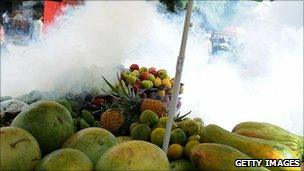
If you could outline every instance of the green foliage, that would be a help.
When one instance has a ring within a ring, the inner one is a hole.
[[[165,5],[168,11],[173,12],[175,13],[185,9],[186,7],[186,3],[187,5],[188,0],[159,0],[161,3]]]

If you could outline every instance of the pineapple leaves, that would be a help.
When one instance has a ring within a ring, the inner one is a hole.
[[[120,77],[118,73],[117,76],[118,84],[115,86],[109,82],[106,78],[102,76],[102,77],[111,90],[111,92],[108,92],[102,89],[102,91],[114,98],[121,103],[121,107],[122,106],[126,109],[130,109],[139,105],[141,101],[140,95],[136,93],[131,85],[126,85],[126,84]]]

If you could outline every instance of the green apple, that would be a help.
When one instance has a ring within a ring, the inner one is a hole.
[[[145,89],[149,89],[153,87],[153,82],[149,80],[145,80],[141,82],[141,87]]]
[[[136,77],[138,77],[140,74],[138,70],[134,70],[129,74]]]
[[[154,82],[155,78],[156,77],[152,74],[148,74],[148,78],[147,79],[153,82]]]
[[[167,71],[163,69],[162,69],[158,71],[157,74],[161,79],[166,79],[168,76]]]
[[[126,83],[131,85],[135,84],[135,83],[137,79],[137,77],[131,75],[127,75],[126,80],[125,78]]]
[[[146,67],[141,67],[139,70],[140,73],[148,72],[148,68]]]

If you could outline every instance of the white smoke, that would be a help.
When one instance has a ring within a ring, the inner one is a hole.
[[[239,49],[237,62],[231,62],[225,58],[227,54],[220,55],[216,57],[209,56],[205,33],[196,22],[200,18],[193,18],[193,27],[189,36],[186,58],[183,74],[183,80],[185,87],[182,103],[182,112],[192,110],[192,117],[202,117],[207,124],[214,123],[230,129],[239,122],[250,120],[269,122],[280,125],[297,134],[303,134],[303,56],[303,23],[296,26],[290,26],[280,18],[283,12],[272,6],[286,2],[263,3],[253,8],[258,2],[243,2],[250,5],[237,9],[240,13],[233,23],[238,27],[237,37],[245,43]],[[142,66],[153,66],[167,69],[172,77],[175,70],[175,63],[179,52],[184,14],[177,16],[170,16],[158,13],[156,2],[130,1],[119,2],[113,1],[87,1],[87,5],[68,11],[67,15],[59,18],[57,23],[47,34],[44,42],[24,47],[10,47],[10,57],[1,57],[1,95],[10,95],[17,96],[35,89],[42,90],[73,91],[81,91],[83,87],[87,88],[98,85],[103,86],[101,75],[108,75],[108,79],[117,73],[117,67],[121,64],[127,67],[132,63],[137,63]],[[289,13],[304,11],[299,1],[289,1],[296,10]],[[217,15],[211,11],[209,15]]]
[[[100,86],[102,83],[101,76],[115,77],[118,68],[126,57],[126,53],[145,32],[153,19],[148,18],[156,12],[150,3],[136,2],[108,2],[90,1],[83,7],[79,7],[75,9],[68,9],[67,15],[60,17],[54,27],[49,29],[44,41],[39,43],[24,47],[9,47],[10,55],[1,57],[1,94],[16,96],[37,89],[42,91],[55,89],[64,92],[70,90],[77,91],[94,86]]]

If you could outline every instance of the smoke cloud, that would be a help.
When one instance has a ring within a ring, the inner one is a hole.
[[[245,1],[234,7],[237,14],[228,25],[234,26],[234,33],[239,42],[236,53],[225,52],[214,56],[209,55],[206,31],[200,27],[201,15],[194,15],[192,19],[193,25],[189,36],[182,81],[186,84],[182,102],[182,112],[192,111],[191,117],[203,117],[205,124],[216,123],[229,130],[236,124],[243,121],[261,121],[277,124],[297,134],[303,133],[303,31],[303,24],[295,22],[293,12],[304,12],[300,1],[290,1],[286,11],[292,14],[282,17],[283,11],[276,7],[288,2],[261,3]],[[10,55],[1,57],[1,95],[10,95],[17,96],[35,89],[44,91],[53,90],[61,92],[73,91],[77,92],[85,90],[95,86],[103,87],[104,83],[101,79],[102,74],[113,79],[121,64],[126,67],[132,63],[137,63],[142,66],[154,66],[158,68],[166,68],[172,77],[175,71],[175,65],[179,50],[182,32],[184,14],[174,15],[160,13],[156,2],[131,1],[118,2],[94,1],[87,1],[85,6],[67,10],[67,15],[59,17],[57,22],[46,34],[45,41],[22,47],[9,45]],[[216,10],[210,10],[205,13],[208,19],[212,20],[219,27],[221,20],[228,19]],[[209,9],[216,4],[225,5],[222,1],[216,1],[211,4],[205,3],[204,10],[210,5]],[[286,21],[290,20],[293,19],[292,25]],[[237,60],[230,60],[231,55]]]

